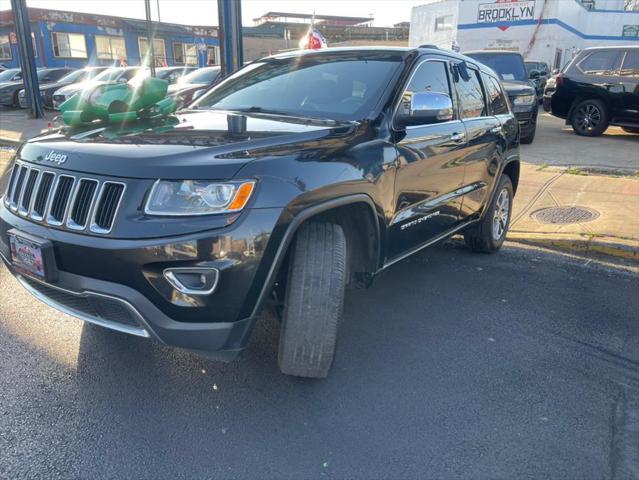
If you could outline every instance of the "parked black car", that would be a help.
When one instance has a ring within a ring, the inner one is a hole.
[[[551,97],[550,105],[552,114],[565,120],[579,136],[598,136],[605,132],[609,125],[621,126],[624,130],[633,133],[639,133],[639,45],[630,47],[596,47],[582,50],[555,79],[555,90]]]
[[[495,73],[465,56],[430,48],[350,48],[286,53],[259,61],[209,90],[192,109],[178,115],[122,126],[94,125],[47,134],[24,143],[2,182],[9,185],[0,204],[0,255],[24,288],[53,307],[99,325],[210,355],[233,357],[244,349],[263,307],[270,302],[282,316],[278,363],[285,374],[313,377],[326,376],[331,366],[346,287],[367,287],[376,274],[411,254],[460,231],[473,251],[494,252],[505,240],[519,178],[518,125]]]
[[[535,71],[530,79],[522,57],[519,53],[508,51],[478,51],[464,53],[493,69],[499,76],[509,97],[513,111],[518,119],[521,131],[521,143],[526,144],[532,143],[535,137],[538,112],[538,104],[534,81],[537,76]]]
[[[217,66],[212,66],[208,67],[204,67],[182,77],[172,85],[169,85],[168,94],[174,98],[179,107],[187,105],[221,79],[221,67]]]
[[[528,76],[532,80],[535,85],[538,100],[540,101],[543,99],[544,89],[549,76],[550,71],[547,62],[528,60],[530,61],[525,61],[525,65]]]
[[[53,108],[53,93],[60,88],[71,84],[83,82],[90,80],[103,71],[107,69],[107,67],[88,67],[76,70],[69,73],[58,80],[58,81],[51,83],[40,84],[40,94],[45,108]],[[22,108],[27,108],[27,103],[24,89],[18,93],[19,106]]]
[[[0,84],[0,104],[3,105],[15,107],[19,107],[19,98],[18,100],[19,91],[24,88],[22,73],[18,74],[14,74],[9,81]],[[73,70],[70,68],[39,68],[37,71],[38,82],[42,84],[54,82],[58,80]],[[2,73],[10,72],[17,69],[12,69]]]

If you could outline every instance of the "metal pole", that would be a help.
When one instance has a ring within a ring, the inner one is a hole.
[[[147,28],[147,40],[148,48],[147,52],[150,56],[150,64],[151,76],[155,77],[156,75],[155,65],[154,44],[154,36],[153,27],[151,19],[151,13],[150,0],[145,0],[145,5]]]
[[[160,0],[156,0],[157,11],[158,17],[158,22],[161,23],[160,8]]]
[[[235,72],[243,66],[243,48],[242,35],[241,12],[241,0],[218,0],[219,32],[219,36],[222,62],[221,65],[222,75],[225,76]]]
[[[15,22],[17,39],[18,55],[23,77],[25,93],[30,117],[35,118],[42,118],[44,114],[41,99],[39,92],[39,84],[38,80],[30,26],[28,15],[28,11],[25,0],[11,0],[11,4]]]

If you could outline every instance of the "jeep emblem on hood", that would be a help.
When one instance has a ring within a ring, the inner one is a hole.
[[[67,155],[59,153],[56,152],[52,150],[44,157],[44,160],[47,161],[55,163],[59,165],[65,163],[67,159]]]

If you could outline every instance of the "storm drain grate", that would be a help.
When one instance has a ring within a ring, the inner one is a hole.
[[[575,206],[564,206],[560,207],[550,207],[537,210],[531,214],[532,218],[542,223],[549,224],[568,224],[581,223],[591,221],[599,217],[599,212],[585,207]]]

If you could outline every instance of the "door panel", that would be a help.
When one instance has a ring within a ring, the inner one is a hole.
[[[622,92],[622,111],[618,115],[618,121],[634,124],[639,123],[639,49],[626,50],[626,52],[620,74],[620,81]]]
[[[397,143],[399,165],[396,175],[396,213],[392,219],[390,233],[391,237],[389,257],[394,257],[439,235],[456,225],[459,221],[464,170],[464,155],[466,144],[466,133],[462,121],[457,120],[435,125],[408,127],[404,138]]]

